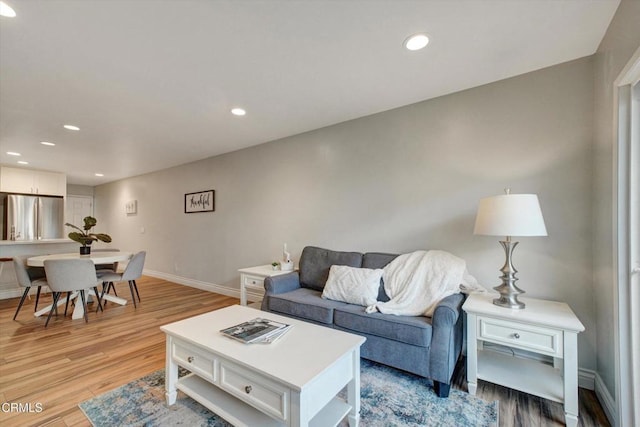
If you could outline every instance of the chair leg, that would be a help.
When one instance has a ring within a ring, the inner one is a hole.
[[[98,310],[104,311],[102,306],[101,303],[101,298],[98,292],[98,291],[97,287],[94,287],[94,290],[98,304],[98,308],[97,306],[96,311],[97,314]]]
[[[68,307],[69,305],[71,292],[67,292],[67,295],[65,309],[64,315],[66,316],[67,315]]]
[[[134,292],[133,283],[132,279],[131,281],[130,279],[128,282],[132,298],[132,300],[134,304],[134,308],[137,308],[136,299]]]
[[[107,290],[107,293],[109,293],[109,290],[112,289],[113,289],[114,294],[116,297],[118,296],[116,290],[116,289],[113,282],[109,282],[109,286]]]
[[[58,293],[54,292],[53,295],[53,304],[48,316],[45,324],[45,328],[47,327],[52,315],[54,311],[54,307],[58,308],[57,307],[57,303],[61,293],[57,292]]]
[[[84,311],[84,315],[85,323],[88,323],[88,317],[86,300],[84,290],[80,290],[80,294]]]
[[[58,305],[56,304],[55,303],[54,307],[56,318],[58,315]],[[52,298],[53,296],[53,290],[52,292]],[[65,311],[65,315],[66,317],[66,313]]]
[[[103,299],[105,293],[108,293],[108,282],[103,282],[102,285],[102,291],[99,297],[103,307],[106,307],[107,301]]]
[[[30,288],[31,287],[27,287],[24,292],[22,296],[16,311],[15,316],[14,314],[13,320],[15,320],[26,298],[29,292]]]
[[[34,311],[35,313],[37,310],[38,304],[41,291],[42,286],[38,286],[36,296],[35,306]]]
[[[137,285],[135,280],[133,280],[133,285],[136,292],[137,298],[138,296],[138,300],[139,302],[141,301],[138,290]]]

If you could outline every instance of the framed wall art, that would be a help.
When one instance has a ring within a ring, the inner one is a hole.
[[[215,210],[215,199],[214,201],[215,191],[213,190],[206,191],[202,191],[193,193],[189,193],[185,194],[184,205],[184,212],[187,213],[212,212]]]
[[[137,200],[129,200],[125,205],[125,211],[127,215],[136,215],[137,213]]]

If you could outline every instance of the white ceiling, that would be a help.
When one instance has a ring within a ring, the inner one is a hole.
[[[16,18],[0,17],[0,164],[15,165],[18,158],[7,155],[6,151],[19,151],[32,168],[67,172],[69,183],[92,186],[197,160],[447,94],[593,54],[599,45],[620,0],[425,0],[419,1],[385,0],[228,1],[210,0],[4,0],[18,13]],[[415,32],[428,32],[432,42],[422,51],[410,52],[402,48],[403,39]],[[248,115],[236,118],[228,112],[235,106],[245,107]],[[80,126],[80,132],[64,130],[63,123]],[[40,145],[43,140],[58,144],[53,148]]]

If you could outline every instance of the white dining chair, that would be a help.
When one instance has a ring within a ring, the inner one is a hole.
[[[105,293],[109,293],[110,289],[113,289],[115,294],[115,288],[114,283],[127,281],[128,282],[134,306],[137,308],[136,295],[139,302],[140,298],[136,282],[142,275],[143,270],[146,257],[146,251],[140,251],[133,256],[129,261],[125,269],[122,273],[112,273],[108,272],[98,274],[99,279],[103,282],[103,290],[99,300],[101,300]]]
[[[25,288],[24,292],[21,298],[15,314],[12,320],[15,320],[22,306],[30,291],[31,287],[37,286],[36,298],[34,311],[37,311],[37,308],[42,286],[48,286],[44,271],[42,268],[27,267],[26,261],[30,256],[14,256],[13,261],[14,269],[19,285]]]
[[[53,304],[44,327],[47,326],[56,307],[61,294],[67,291],[67,299],[70,292],[79,292],[84,312],[84,316],[85,322],[88,322],[87,307],[85,293],[85,289],[93,289],[96,296],[99,296],[97,286],[99,280],[97,276],[94,263],[89,259],[63,259],[59,260],[44,260],[44,267],[47,278],[48,285],[53,293]],[[98,308],[101,309],[101,303],[98,297]]]

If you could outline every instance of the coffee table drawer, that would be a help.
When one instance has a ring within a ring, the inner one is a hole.
[[[198,348],[187,343],[178,341],[174,341],[172,350],[173,358],[178,364],[195,373],[214,382],[216,382],[215,358]]]
[[[560,358],[563,357],[563,334],[561,330],[533,325],[521,324],[492,318],[478,317],[478,339],[489,341],[523,349]]]
[[[220,381],[219,386],[224,390],[263,412],[268,414],[278,419],[286,422],[289,416],[289,407],[290,393],[288,388],[274,381],[252,372],[250,372],[246,369],[226,361],[220,361]]]

